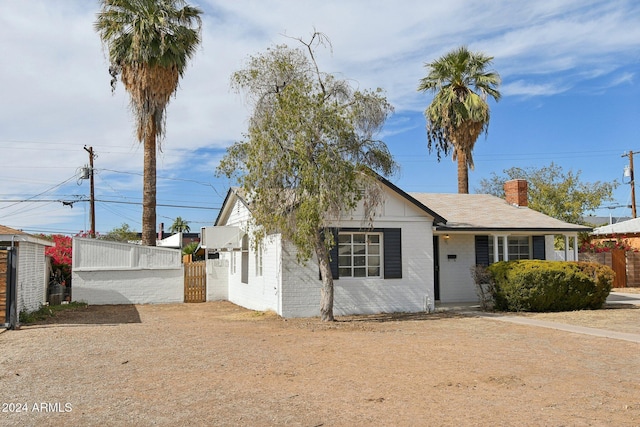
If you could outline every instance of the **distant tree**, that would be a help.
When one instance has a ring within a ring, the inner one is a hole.
[[[101,8],[94,26],[107,49],[110,63],[109,71],[112,77],[111,83],[113,91],[119,75],[130,97],[130,105],[136,121],[138,140],[144,144],[144,167],[142,233],[142,245],[156,246],[156,161],[157,139],[164,137],[166,109],[171,96],[175,94],[188,62],[200,43],[201,9],[190,6],[183,0],[100,0]]]
[[[169,230],[172,233],[186,232],[190,232],[190,226],[188,225],[188,221],[183,220],[181,217],[176,217],[176,218],[171,226]]]
[[[119,227],[115,228],[100,238],[103,240],[122,242],[136,241],[139,240],[138,234],[135,230],[131,230],[129,224],[124,223]]]
[[[450,52],[433,62],[425,64],[429,74],[420,81],[418,90],[424,92],[435,92],[434,98],[425,111],[427,126],[428,147],[430,152],[435,149],[439,160],[451,152],[453,160],[457,160],[458,172],[458,193],[469,193],[468,169],[474,167],[472,154],[475,143],[480,135],[487,132],[490,116],[490,110],[486,98],[490,96],[498,101],[501,95],[497,88],[501,81],[498,72],[488,70],[493,58],[480,53],[471,52],[464,46]]]
[[[503,171],[504,175],[492,174],[491,178],[481,180],[476,192],[490,194],[504,198],[504,182],[513,179],[525,179],[528,183],[528,204],[530,208],[555,218],[575,224],[585,224],[584,217],[586,213],[599,207],[605,202],[613,200],[613,190],[619,185],[616,181],[610,182],[603,182],[585,183],[580,181],[581,170],[575,173],[570,170],[565,173],[563,168],[553,163],[548,166],[537,168],[522,168],[514,167]]]
[[[182,248],[182,254],[185,255],[190,255],[194,254],[199,244],[199,242],[192,242]]]
[[[256,225],[256,239],[265,233],[278,232],[298,248],[299,261],[303,262],[315,255],[319,264],[322,281],[320,312],[322,321],[333,321],[333,281],[329,261],[329,250],[336,243],[327,228],[331,221],[339,218],[342,212],[351,212],[364,197],[366,207],[373,209],[377,203],[373,170],[388,176],[397,166],[384,142],[374,138],[393,109],[380,90],[372,91],[353,90],[347,81],[320,71],[314,56],[316,46],[330,44],[326,36],[316,32],[308,42],[297,38],[303,47],[295,49],[280,45],[249,59],[247,67],[233,74],[231,86],[247,95],[252,102],[253,110],[244,140],[231,146],[218,168],[218,173],[236,177],[251,201],[251,210]]]

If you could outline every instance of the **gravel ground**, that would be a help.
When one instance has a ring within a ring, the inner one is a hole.
[[[457,313],[358,316],[341,318],[336,323],[322,323],[315,319],[282,319],[272,313],[252,312],[226,302],[129,306],[94,306],[63,314],[50,322],[0,333],[0,426],[212,425],[221,426],[290,425],[294,426],[415,425],[458,426],[640,426],[640,346],[636,343],[513,324]],[[628,307],[602,310],[534,315],[568,323],[638,332],[640,308]]]

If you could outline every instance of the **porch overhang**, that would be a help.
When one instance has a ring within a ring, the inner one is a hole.
[[[201,241],[200,246],[210,252],[214,252],[238,250],[242,249],[242,239],[246,233],[238,227],[234,226],[214,226],[210,227],[201,227]]]

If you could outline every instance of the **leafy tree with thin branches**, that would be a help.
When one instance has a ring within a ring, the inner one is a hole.
[[[487,132],[490,118],[490,110],[487,101],[488,96],[498,101],[501,95],[497,88],[501,81],[498,73],[488,69],[494,57],[470,51],[464,45],[425,65],[428,70],[428,75],[420,80],[418,90],[424,92],[434,92],[434,97],[425,111],[427,126],[428,147],[430,152],[435,149],[439,160],[450,153],[458,168],[458,193],[469,193],[468,174],[469,168],[473,169],[474,165],[472,153],[476,142],[480,135]]]
[[[392,109],[380,89],[373,91],[354,90],[347,81],[320,71],[315,58],[315,50],[319,45],[331,46],[324,34],[315,32],[309,41],[295,39],[303,45],[296,49],[281,45],[249,58],[247,67],[233,74],[232,86],[250,100],[253,109],[245,139],[232,145],[218,167],[218,173],[237,178],[250,202],[250,207],[255,224],[253,232],[256,243],[264,234],[281,233],[282,237],[296,246],[299,261],[304,262],[315,256],[319,264],[322,281],[320,311],[322,321],[333,321],[333,278],[330,267],[329,249],[336,243],[328,228],[343,215],[351,214],[361,200],[365,207],[364,221],[368,222],[380,200],[378,173],[388,176],[398,168],[384,142],[375,138]]]
[[[170,97],[176,93],[179,81],[200,42],[201,18],[202,10],[189,5],[183,0],[101,0],[101,7],[94,26],[107,50],[110,63],[111,85],[114,91],[119,77],[130,96],[130,106],[136,122],[137,139],[144,144],[144,167],[142,233],[142,244],[152,246],[156,245],[156,152],[160,147],[158,141],[164,137],[166,112]]]
[[[520,179],[526,180],[528,184],[528,207],[532,209],[566,222],[577,224],[591,225],[585,219],[586,213],[600,207],[602,203],[613,200],[613,191],[620,184],[616,181],[610,182],[583,182],[580,177],[581,171],[575,172],[571,170],[565,172],[562,167],[552,162],[549,166],[524,168],[514,167],[504,170],[502,176],[492,172],[491,177],[482,179],[475,192],[491,194],[505,199],[504,184],[507,180]]]

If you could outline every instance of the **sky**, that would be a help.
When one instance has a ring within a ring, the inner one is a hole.
[[[457,193],[457,168],[450,158],[440,160],[427,150],[424,111],[433,95],[417,92],[418,81],[428,73],[425,64],[462,45],[494,57],[492,68],[502,76],[500,102],[490,101],[491,119],[487,135],[479,138],[474,151],[475,169],[470,171],[470,192],[475,193],[481,181],[512,167],[539,168],[555,163],[566,171],[580,172],[581,182],[619,182],[613,200],[591,214],[617,217],[630,216],[631,187],[622,172],[630,159],[623,154],[640,150],[640,4],[634,0],[540,0],[529,2],[501,0],[348,0],[233,0],[193,0],[189,3],[203,9],[202,41],[167,109],[166,135],[157,159],[157,215],[167,231],[177,216],[188,222],[192,232],[213,224],[232,180],[215,176],[215,169],[228,146],[244,137],[252,107],[230,87],[230,75],[246,66],[248,58],[280,43],[296,47],[295,38],[307,38],[316,30],[328,36],[333,47],[316,51],[320,70],[345,78],[357,89],[383,88],[395,111],[378,137],[385,141],[401,169],[389,179],[406,192]],[[0,11],[0,224],[32,233],[73,235],[89,228],[89,181],[81,176],[90,159],[85,147],[94,149],[96,229],[102,235],[124,224],[141,232],[142,201],[142,148],[136,139],[128,95],[120,82],[112,94],[105,51],[93,26],[100,6],[98,0],[1,0]],[[635,163],[640,169],[640,152]]]

